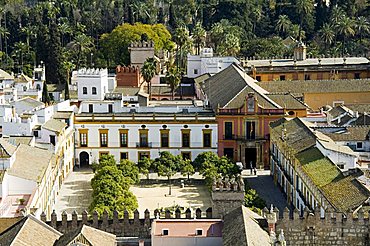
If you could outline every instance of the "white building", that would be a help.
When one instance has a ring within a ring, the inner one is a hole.
[[[79,101],[88,100],[104,100],[105,94],[108,93],[109,84],[108,81],[108,69],[88,69],[84,68],[79,70],[78,70],[76,75],[77,83],[78,99]]]
[[[202,48],[200,55],[194,55],[188,54],[187,59],[187,77],[194,78],[204,74],[208,73],[212,75],[216,74],[229,66],[233,63],[240,64],[240,62],[234,57],[213,57],[213,48]]]
[[[122,108],[118,111],[109,112],[105,106],[105,112],[100,110],[96,113],[90,113],[82,106],[79,113],[75,117],[76,139],[76,158],[78,158],[78,164],[83,166],[99,160],[99,157],[104,154],[111,154],[115,156],[117,161],[124,159],[129,159],[135,162],[144,157],[155,158],[159,156],[160,151],[169,151],[175,155],[181,154],[184,158],[193,159],[199,154],[203,152],[210,151],[217,152],[217,122],[213,111],[195,107],[150,107]]]

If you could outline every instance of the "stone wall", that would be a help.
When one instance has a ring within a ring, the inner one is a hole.
[[[153,218],[176,219],[191,219],[195,218],[200,219],[204,218],[208,219],[212,218],[212,208],[207,209],[204,215],[199,208],[193,211],[188,208],[183,214],[178,208],[173,214],[168,210],[161,213],[157,210],[155,210],[151,218],[149,210],[144,211],[144,218],[140,218],[139,213],[137,210],[133,212],[133,219],[126,210],[122,218],[116,210],[110,217],[106,211],[100,216],[96,211],[92,214],[88,214],[85,210],[80,217],[76,212],[72,212],[72,219],[67,219],[69,215],[65,212],[62,213],[62,221],[57,221],[57,214],[53,211],[50,221],[46,221],[46,216],[43,212],[40,219],[63,234],[76,229],[84,224],[113,234],[119,237],[127,237],[150,238],[150,229]]]
[[[368,213],[365,215],[362,209],[354,213],[350,212],[346,214],[338,213],[328,210],[321,216],[319,208],[313,212],[305,211],[301,217],[298,210],[291,211],[285,208],[282,219],[278,217],[279,212],[274,209],[274,212],[265,210],[264,218],[267,218],[270,228],[277,232],[283,231],[286,243],[286,245],[365,245],[370,245],[369,236],[370,229],[369,226],[369,218]],[[270,219],[272,213],[276,213],[276,223]]]
[[[211,194],[213,214],[214,218],[223,218],[225,214],[232,211],[237,208],[244,204],[244,197],[245,193],[244,188],[244,183],[242,179],[230,181],[226,180],[227,181],[222,181],[214,182],[212,186],[212,190]]]

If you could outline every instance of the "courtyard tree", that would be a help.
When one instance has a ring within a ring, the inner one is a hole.
[[[139,160],[137,164],[139,169],[139,172],[144,175],[146,175],[148,180],[149,180],[149,173],[152,166],[152,160],[146,157],[142,158],[144,159]]]
[[[224,156],[220,158],[218,162],[218,169],[219,173],[221,173],[223,177],[227,177],[229,178],[234,177],[239,174],[240,174],[240,170],[236,164],[230,161],[230,159],[225,156]]]
[[[189,182],[190,180],[190,175],[192,175],[196,172],[195,171],[190,159],[185,159],[187,160],[183,160],[180,165],[180,171],[183,176],[187,176]]]
[[[158,174],[158,175],[167,177],[168,178],[169,186],[169,195],[171,195],[171,177],[177,172],[179,168],[178,164],[178,160],[174,155],[167,151],[162,151],[164,152],[160,152],[160,156],[159,157],[155,159],[154,163],[156,167]]]
[[[140,179],[139,178],[139,169],[137,165],[133,162],[125,159],[126,160],[121,160],[119,165],[118,166],[119,170],[121,170],[123,176],[129,179],[130,180],[130,184],[135,184],[139,183]]]
[[[211,163],[217,163],[219,159],[219,158],[216,153],[212,152],[208,151],[210,152],[205,152],[198,154],[193,163],[195,170],[200,171],[205,164],[206,162]]]
[[[95,172],[101,168],[107,166],[116,166],[116,161],[114,157],[114,155],[102,155],[99,160],[99,162],[93,162],[92,167],[93,171]]]

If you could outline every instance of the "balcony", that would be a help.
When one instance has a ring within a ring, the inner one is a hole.
[[[254,136],[236,135],[224,135],[223,138],[223,140],[234,140],[244,142],[263,142],[267,140],[269,140],[265,137],[261,136]]]
[[[136,142],[136,148],[152,148],[152,142]]]

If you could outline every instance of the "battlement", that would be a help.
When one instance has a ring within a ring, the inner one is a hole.
[[[234,191],[240,191],[244,192],[245,188],[244,182],[240,175],[235,181],[235,179],[227,180],[218,180],[217,182],[215,179],[212,185],[212,192]]]
[[[96,68],[82,68],[77,71],[77,77],[82,76],[108,76],[108,70],[105,68],[100,68],[102,69]]]
[[[150,238],[150,230],[151,224],[154,218],[159,219],[212,219],[212,208],[208,208],[205,213],[200,209],[192,210],[189,208],[183,212],[178,208],[173,212],[168,210],[164,211],[155,210],[152,217],[148,209],[144,211],[143,217],[141,218],[138,210],[135,210],[131,215],[128,211],[124,211],[123,216],[120,215],[118,211],[115,210],[111,215],[105,210],[100,216],[96,210],[91,215],[86,211],[82,212],[81,216],[78,215],[76,211],[72,212],[71,219],[68,219],[68,215],[65,211],[61,215],[62,220],[57,220],[57,215],[54,210],[51,216],[51,220],[47,221],[45,212],[41,214],[41,220],[60,232],[64,233],[75,230],[75,229],[84,224],[122,237],[131,237]]]
[[[132,48],[153,48],[154,50],[154,42],[152,41],[146,42],[148,41],[139,41],[137,42],[132,42],[130,45],[129,49]]]
[[[268,210],[266,207],[263,211],[263,217],[267,220],[269,228],[269,232],[284,231],[286,241],[287,245],[367,245],[370,230],[369,227],[369,211],[365,211],[361,208],[354,212],[352,211],[345,213],[336,212],[331,209],[324,211],[317,207],[314,211],[310,211],[306,208],[303,212],[296,209],[291,210],[287,208],[281,213],[282,217],[279,216],[279,210],[275,208]]]
[[[122,66],[118,65],[116,68],[116,72],[117,74],[120,73],[137,73],[137,75],[140,71],[140,68],[137,66]]]

